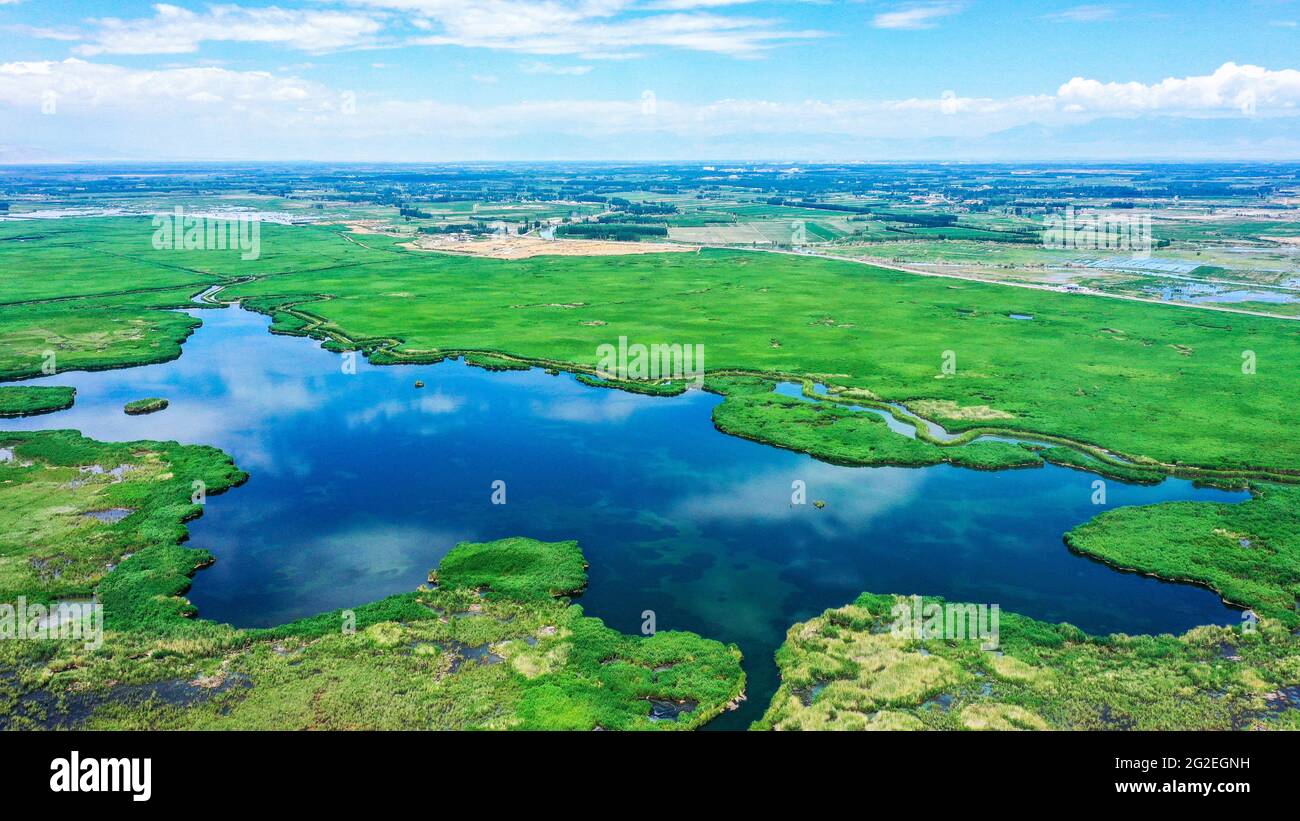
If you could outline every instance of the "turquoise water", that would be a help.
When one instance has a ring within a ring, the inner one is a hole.
[[[64,374],[27,383],[76,385],[77,404],[65,412],[3,423],[5,429],[75,428],[99,440],[168,439],[220,446],[252,475],[247,485],[209,499],[204,517],[190,524],[192,545],[213,551],[217,563],[196,575],[190,597],[204,617],[244,626],[264,626],[413,589],[456,542],[518,535],[579,541],[590,563],[590,588],[577,600],[587,612],[626,632],[640,632],[643,611],[653,610],[658,629],[685,629],[741,645],[750,682],[748,702],[709,726],[742,727],[762,712],[777,684],[773,654],[791,624],[850,601],[862,591],[932,594],[981,603],[1098,632],[1180,631],[1202,623],[1236,623],[1240,618],[1209,591],[1119,572],[1070,553],[1061,540],[1067,530],[1106,509],[1091,504],[1093,475],[1052,466],[992,473],[939,466],[922,469],[836,467],[801,455],[720,434],[709,416],[720,398],[697,391],[669,399],[590,387],[539,371],[492,373],[453,361],[430,366],[373,367],[359,360],[355,375],[342,373],[341,359],[310,340],[270,335],[267,317],[232,308],[195,311],[205,322],[175,362],[126,370]],[[1195,488],[1184,480],[1152,487],[1108,481],[1109,507],[1178,499],[1243,500],[1247,495]],[[150,416],[126,416],[121,406],[146,395],[169,398],[170,408]],[[791,505],[793,481],[807,483],[807,505]],[[492,482],[506,482],[506,505],[492,505]]]

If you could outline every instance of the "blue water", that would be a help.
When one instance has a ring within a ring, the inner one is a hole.
[[[683,629],[741,645],[749,678],[749,701],[710,726],[741,727],[763,712],[777,683],[773,654],[791,624],[850,601],[862,591],[932,594],[983,603],[1096,632],[1181,631],[1202,623],[1236,623],[1239,617],[1208,590],[1115,571],[1067,551],[1061,535],[1105,509],[1091,504],[1093,475],[1052,466],[992,473],[941,466],[919,469],[839,467],[716,432],[709,416],[719,397],[696,391],[668,399],[590,387],[540,371],[493,373],[452,361],[430,366],[373,367],[359,360],[355,375],[342,373],[342,359],[310,340],[270,335],[267,317],[232,308],[194,311],[205,321],[175,362],[126,370],[64,374],[29,382],[77,386],[77,405],[63,413],[4,422],[6,429],[75,428],[99,440],[168,439],[220,446],[253,476],[246,485],[209,499],[204,517],[190,524],[192,545],[213,551],[217,563],[197,575],[189,596],[204,617],[244,626],[264,626],[413,589],[457,541],[525,535],[547,540],[578,539],[590,563],[590,586],[578,603],[619,630],[638,633],[644,610],[654,610],[658,629]],[[1182,499],[1243,501],[1245,494],[1193,488],[1187,481],[1171,480],[1153,488],[1108,481],[1109,507]],[[126,416],[122,404],[149,395],[170,399],[170,408],[149,416]],[[806,481],[807,505],[791,505],[791,484]],[[493,481],[506,482],[506,505],[491,502]]]

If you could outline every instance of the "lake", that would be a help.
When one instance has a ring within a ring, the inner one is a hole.
[[[716,432],[710,412],[721,398],[697,390],[666,399],[584,386],[565,373],[484,371],[453,360],[435,365],[372,367],[359,357],[355,375],[342,372],[343,359],[308,339],[270,335],[268,317],[235,308],[193,311],[205,321],[174,362],[115,371],[72,372],[22,383],[74,385],[77,405],[58,414],[4,421],[4,430],[74,428],[98,440],[168,439],[219,446],[252,476],[248,484],[208,500],[205,515],[190,524],[192,546],[210,549],[217,563],[197,574],[189,596],[203,617],[244,626],[265,626],[414,589],[456,542],[522,535],[545,540],[578,539],[590,564],[590,588],[576,601],[590,614],[625,632],[640,633],[644,611],[653,611],[658,630],[683,629],[742,646],[750,700],[709,727],[743,727],[763,712],[778,682],[773,655],[791,624],[847,603],[863,591],[936,594],[1100,632],[1177,632],[1204,623],[1237,624],[1240,615],[1208,590],[1120,572],[1069,552],[1061,536],[1107,508],[1091,504],[1093,475],[1054,466],[987,473],[944,465],[920,469],[840,467]],[[1155,487],[1107,481],[1109,507],[1175,500],[1241,501],[1248,494],[1195,488],[1185,480],[1169,480]],[[146,417],[123,414],[125,402],[151,396],[168,398],[171,407]],[[807,484],[807,505],[791,505],[793,481]],[[493,482],[505,481],[506,504],[492,504]]]

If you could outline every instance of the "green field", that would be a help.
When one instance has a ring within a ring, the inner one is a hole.
[[[67,387],[7,386],[0,388],[0,418],[36,415],[53,412],[71,407],[74,403],[75,389]]]
[[[68,260],[66,241],[28,240],[15,268],[48,271],[40,286],[49,301],[65,282],[76,292],[98,291],[94,298],[0,306],[1,372],[14,376],[38,374],[42,351],[53,345],[62,368],[154,361],[172,356],[195,320],[153,309],[181,304],[183,295],[222,278],[255,277],[229,286],[221,296],[276,315],[277,326],[365,348],[381,361],[430,360],[452,351],[498,352],[524,358],[592,366],[598,346],[624,335],[634,341],[705,345],[708,369],[805,376],[839,386],[865,388],[887,401],[943,400],[962,407],[985,406],[1009,415],[997,427],[1059,436],[1170,465],[1300,473],[1300,451],[1291,445],[1300,383],[1292,364],[1300,358],[1300,332],[1289,322],[917,276],[835,261],[729,251],[620,257],[541,257],[518,261],[463,258],[398,249],[396,239],[366,235],[358,245],[332,228],[264,226],[262,259],[246,263],[230,252],[155,252],[148,245],[147,224],[139,220],[99,220],[81,224],[80,261]],[[101,258],[134,254],[159,268],[157,290],[107,296],[115,277],[97,274]],[[0,285],[0,299],[31,295],[32,285]],[[978,427],[972,420],[940,419],[951,430]],[[1243,373],[1243,357],[1254,354],[1255,374]],[[0,235],[27,230],[5,222]],[[956,373],[941,371],[949,352]],[[59,265],[44,263],[48,245]],[[1028,322],[1008,318],[1013,313],[1033,315]]]

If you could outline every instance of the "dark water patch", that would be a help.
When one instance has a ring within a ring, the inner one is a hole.
[[[189,708],[232,690],[246,689],[252,686],[251,680],[243,673],[227,673],[218,681],[173,679],[145,684],[118,685],[103,691],[70,692],[56,693],[45,689],[28,692],[19,696],[13,710],[0,714],[0,729],[34,726],[43,729],[74,729],[84,724],[99,708],[112,704],[138,709],[152,702],[182,708]]]
[[[454,654],[450,670],[454,673],[459,671],[465,664],[471,664],[493,665],[502,663],[505,659],[501,656],[492,652],[488,643],[472,646],[451,640],[445,647],[438,643],[440,648]]]
[[[458,652],[468,661],[472,661],[484,664],[498,664],[505,660],[503,657],[491,652],[490,645],[485,643],[477,646],[462,646],[458,648]]]
[[[942,693],[922,703],[922,709],[936,709],[947,713],[952,707],[954,700],[954,696],[947,693]]]
[[[1268,712],[1279,713],[1292,710],[1300,709],[1300,684],[1282,688],[1265,696]]]
[[[1235,730],[1255,728],[1279,720],[1284,714],[1300,709],[1300,685],[1290,685],[1264,695],[1262,709],[1249,709],[1234,714],[1231,727]]]
[[[94,511],[89,511],[82,514],[84,517],[91,518],[98,521],[108,523],[114,523],[123,520],[136,511],[134,509],[118,507]]]
[[[1117,715],[1109,705],[1102,705],[1099,715],[1099,720],[1103,728],[1107,730],[1122,731],[1132,730],[1136,728],[1136,721],[1129,716]]]
[[[813,704],[822,691],[826,688],[828,682],[816,682],[811,687],[795,689],[792,692],[800,701],[805,706],[809,706]]]
[[[121,482],[127,473],[134,469],[134,465],[124,464],[106,470],[102,465],[94,464],[77,468],[81,475],[86,477],[109,476],[113,484]],[[86,478],[71,480],[67,486],[71,489],[75,489],[91,483],[94,479]]]
[[[648,698],[650,705],[649,719],[654,722],[667,721],[677,721],[682,714],[693,712],[698,706],[698,702],[689,699],[680,701],[666,699]]]

